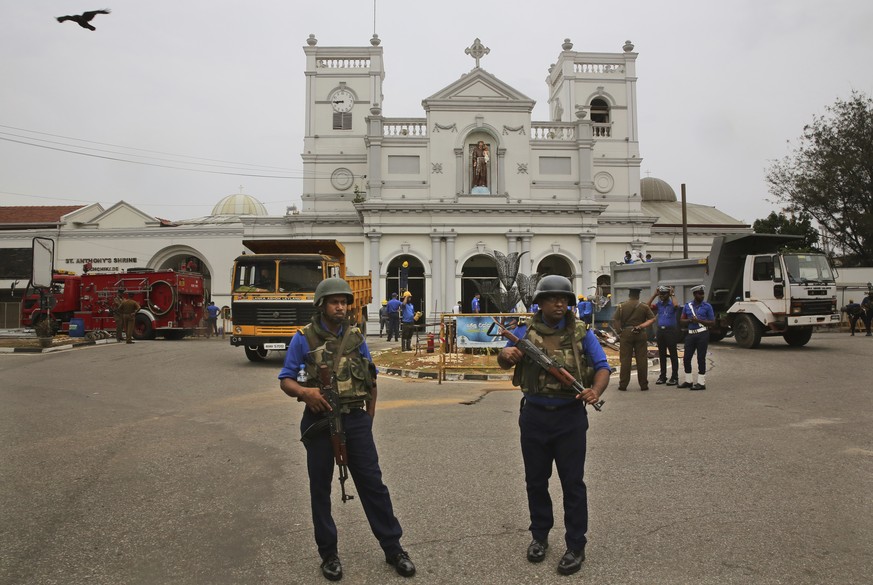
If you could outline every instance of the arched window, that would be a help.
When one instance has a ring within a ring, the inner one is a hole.
[[[591,113],[591,119],[594,124],[592,131],[595,137],[609,137],[611,134],[611,130],[609,110],[609,105],[604,99],[596,98],[591,101],[590,111]]]
[[[597,123],[609,123],[609,107],[606,101],[597,97],[591,101],[590,109],[592,122]]]

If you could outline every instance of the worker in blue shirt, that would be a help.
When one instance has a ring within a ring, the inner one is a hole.
[[[386,310],[388,317],[388,324],[387,341],[391,341],[393,336],[394,341],[400,341],[400,312],[401,302],[398,298],[398,294],[395,292],[391,294],[391,298],[386,305]]]
[[[406,290],[403,294],[403,299],[400,308],[400,318],[402,326],[401,351],[412,351],[411,342],[415,328],[414,319],[415,315],[415,311],[412,300],[412,293]]]
[[[480,294],[476,293],[472,301],[471,305],[472,313],[480,313]]]
[[[688,388],[692,390],[705,390],[706,357],[709,338],[708,327],[715,326],[715,314],[712,306],[704,300],[705,292],[704,284],[692,287],[693,301],[684,305],[681,316],[681,322],[683,326],[687,325],[688,329],[684,344],[684,356],[683,361],[685,376],[685,381],[677,388]],[[697,382],[693,381],[692,367],[693,355],[697,354],[698,373]]]
[[[558,360],[586,388],[580,395],[554,378],[510,341],[498,354],[498,365],[503,369],[514,368],[513,385],[519,386],[524,393],[519,420],[520,434],[530,518],[529,529],[533,538],[527,549],[527,560],[532,563],[543,562],[548,548],[548,535],[554,524],[552,502],[548,490],[553,464],[557,469],[563,494],[566,551],[557,565],[558,573],[567,575],[577,572],[585,558],[586,535],[588,527],[588,501],[584,475],[588,421],[584,405],[596,403],[608,385],[611,371],[604,352],[593,332],[568,310],[576,301],[569,278],[550,274],[538,282],[533,301],[542,307],[531,319],[528,325],[519,326],[514,332],[520,339],[525,338],[552,358]]]
[[[579,320],[591,325],[593,320],[593,304],[583,295],[579,295],[578,298],[579,301],[576,306],[576,314]]]

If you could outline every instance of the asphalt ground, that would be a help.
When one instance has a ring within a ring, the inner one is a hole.
[[[586,473],[591,513],[587,560],[579,574],[564,578],[554,571],[563,549],[560,490],[555,477],[551,486],[557,517],[545,563],[528,564],[524,553],[530,540],[517,423],[519,393],[506,382],[443,382],[383,377],[374,428],[384,475],[405,532],[403,542],[419,570],[408,582],[386,565],[357,500],[342,505],[334,493],[345,584],[430,583],[772,584],[870,583],[873,572],[873,413],[870,387],[873,338],[817,333],[806,348],[790,348],[779,339],[766,339],[759,350],[742,350],[730,342],[712,345],[706,391],[691,392],[652,384],[650,392],[618,392],[613,378],[602,413],[591,411]],[[226,342],[216,339],[107,344],[51,354],[0,354],[0,584],[175,584],[324,583],[312,535],[304,452],[298,440],[301,405],[278,391],[279,354],[255,365]]]

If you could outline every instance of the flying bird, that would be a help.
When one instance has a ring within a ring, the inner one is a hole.
[[[69,20],[77,23],[82,27],[93,31],[97,29],[89,23],[98,14],[110,14],[110,9],[105,9],[103,10],[87,11],[80,15],[69,15],[57,17],[57,21],[61,23]]]

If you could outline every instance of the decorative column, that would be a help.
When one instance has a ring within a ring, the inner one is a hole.
[[[594,241],[595,234],[590,230],[585,230],[579,234],[581,242],[581,252],[580,257],[581,261],[580,274],[581,280],[580,284],[581,288],[581,293],[588,297],[595,291],[596,281],[596,275]]]
[[[384,120],[380,104],[374,103],[370,110],[371,116],[366,117],[368,134],[365,139],[365,144],[367,148],[368,167],[367,198],[372,201],[381,199],[382,183],[382,148]]]
[[[518,234],[509,232],[505,234],[507,241],[507,253],[511,254],[517,251],[517,244]]]
[[[506,193],[505,164],[505,160],[506,148],[498,148],[497,188],[493,194],[497,194],[501,195]]]
[[[521,235],[521,244],[522,252],[528,252],[524,256],[525,260],[522,261],[527,264],[527,269],[526,274],[530,275],[534,273],[533,259],[531,253],[531,235]]]
[[[444,308],[453,306],[456,300],[456,272],[455,243],[455,235],[447,235],[445,238],[446,244],[445,279]]]
[[[431,292],[429,305],[439,311],[445,303],[442,297],[441,281],[442,263],[440,254],[441,238],[440,234],[431,234]],[[422,308],[423,314],[428,315],[429,307]]]
[[[378,318],[379,309],[381,305],[381,300],[385,298],[385,294],[383,288],[383,280],[381,272],[380,241],[382,236],[381,232],[372,231],[367,233],[370,245],[369,253],[370,257],[370,267],[372,282],[372,290],[373,298],[368,310],[368,316]]]
[[[587,109],[583,106],[577,106],[576,113],[576,139],[578,152],[579,174],[579,202],[590,201],[594,199],[593,167],[593,153],[594,141],[592,137],[592,121],[585,119],[588,114]]]
[[[460,195],[467,192],[464,188],[464,171],[465,167],[463,159],[463,154],[464,152],[462,148],[455,148],[454,150],[456,165],[455,163],[456,185],[456,194]]]

